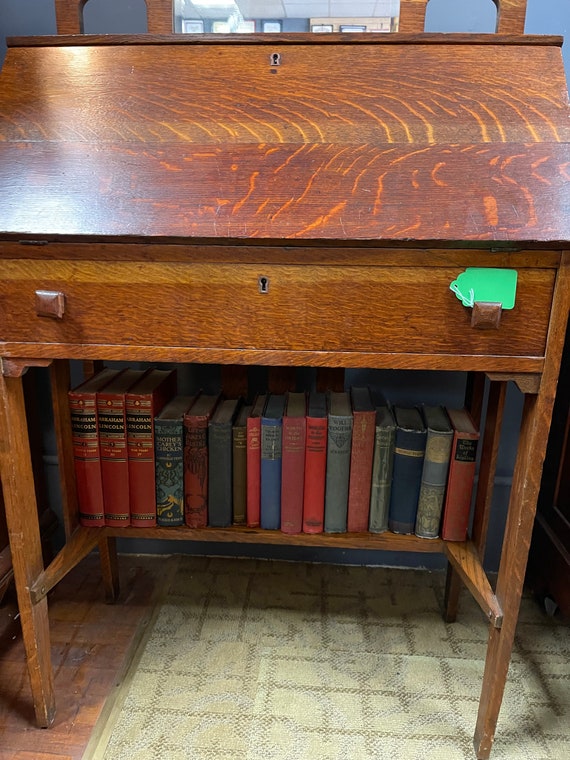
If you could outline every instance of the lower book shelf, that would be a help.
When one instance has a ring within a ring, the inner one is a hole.
[[[404,552],[443,553],[465,584],[493,626],[499,629],[502,624],[503,612],[482,565],[475,546],[471,541],[459,542],[449,542],[438,539],[424,539],[413,535],[397,534],[390,532],[381,533],[305,534],[285,534],[279,530],[271,530],[238,526],[227,528],[200,528],[192,529],[185,527],[159,528],[105,527],[101,528],[78,526],[69,537],[65,545],[46,569],[41,573],[31,587],[31,596],[36,604],[84,557],[98,545],[117,538],[127,538],[211,542],[222,542],[320,547]]]
[[[279,530],[274,530],[241,526],[233,526],[226,528],[217,528],[211,527],[192,529],[185,527],[161,528],[156,527],[142,528],[106,528],[100,529],[105,535],[116,537],[159,539],[168,539],[205,542],[225,542],[320,547],[327,547],[339,549],[370,549],[387,551],[406,552],[443,553],[445,542],[441,539],[423,539],[411,534],[397,534],[387,531],[383,533],[356,532],[311,534],[307,533],[286,534]]]

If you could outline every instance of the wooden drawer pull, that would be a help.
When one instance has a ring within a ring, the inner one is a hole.
[[[499,327],[502,313],[502,304],[499,302],[494,302],[474,301],[472,312],[471,326],[480,329],[496,329]]]
[[[65,304],[65,297],[63,292],[43,290],[35,290],[35,304],[36,314],[41,317],[48,317],[58,319],[62,319],[64,314]]]

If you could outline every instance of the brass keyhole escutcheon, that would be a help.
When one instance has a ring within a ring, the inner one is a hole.
[[[258,287],[259,293],[263,294],[267,294],[269,289],[269,278],[263,275],[258,277]]]

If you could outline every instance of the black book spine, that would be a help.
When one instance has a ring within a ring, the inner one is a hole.
[[[233,480],[232,475],[232,425],[222,425],[210,424],[208,432],[209,466],[208,489],[208,524],[213,527],[229,527],[232,523],[233,512],[232,503]]]

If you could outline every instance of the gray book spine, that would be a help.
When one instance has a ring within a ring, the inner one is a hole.
[[[347,519],[350,461],[353,417],[341,417],[330,415],[328,425],[327,454],[324,531],[333,533],[338,532],[347,532]]]
[[[376,427],[375,442],[372,477],[369,530],[376,533],[387,531],[392,479],[395,436],[395,427]]]
[[[233,512],[232,497],[233,488],[232,465],[232,423],[223,425],[210,424],[208,432],[208,445],[209,453],[208,464],[209,470],[208,485],[208,524],[213,527],[229,527],[232,523]]]

